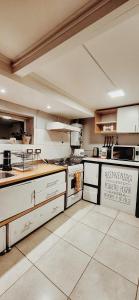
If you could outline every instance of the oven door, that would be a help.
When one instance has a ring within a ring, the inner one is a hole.
[[[76,189],[76,182],[75,173],[77,172],[72,172],[74,173],[68,173],[68,185],[67,196],[69,197],[71,195],[75,194],[77,192]],[[81,176],[81,189],[79,190],[82,190],[83,184],[83,171],[77,171],[80,172]]]

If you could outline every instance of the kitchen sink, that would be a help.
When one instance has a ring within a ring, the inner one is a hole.
[[[0,172],[0,179],[8,178],[16,175],[13,174],[8,172],[7,172]]]

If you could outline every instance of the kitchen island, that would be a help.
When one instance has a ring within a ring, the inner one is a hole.
[[[124,161],[120,160],[104,159],[98,158],[88,157],[84,159],[84,182],[83,199],[93,202],[99,205],[103,205],[114,208],[139,217],[139,162]]]
[[[15,176],[0,179],[0,252],[6,251],[8,249],[15,243],[23,238],[34,230],[42,225],[55,216],[64,211],[65,202],[66,182],[66,167],[53,165],[49,164],[40,163],[34,165],[32,170],[23,172],[14,170],[8,172]]]

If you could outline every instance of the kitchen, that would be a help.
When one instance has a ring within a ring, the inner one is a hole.
[[[14,2],[14,6],[7,0],[0,4],[0,33],[1,37],[0,56],[0,249],[0,300],[24,298],[31,299],[79,300],[106,299],[138,300],[139,256],[139,128],[138,71],[138,28],[139,4],[137,0],[95,1],[80,0],[63,3],[58,0],[23,3]],[[26,22],[22,16],[26,15]]]

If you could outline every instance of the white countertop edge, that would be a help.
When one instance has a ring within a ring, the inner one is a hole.
[[[104,163],[111,164],[119,165],[132,166],[139,168],[139,162],[135,162],[120,160],[106,159],[91,157],[87,157],[82,159],[85,161],[91,161]]]

